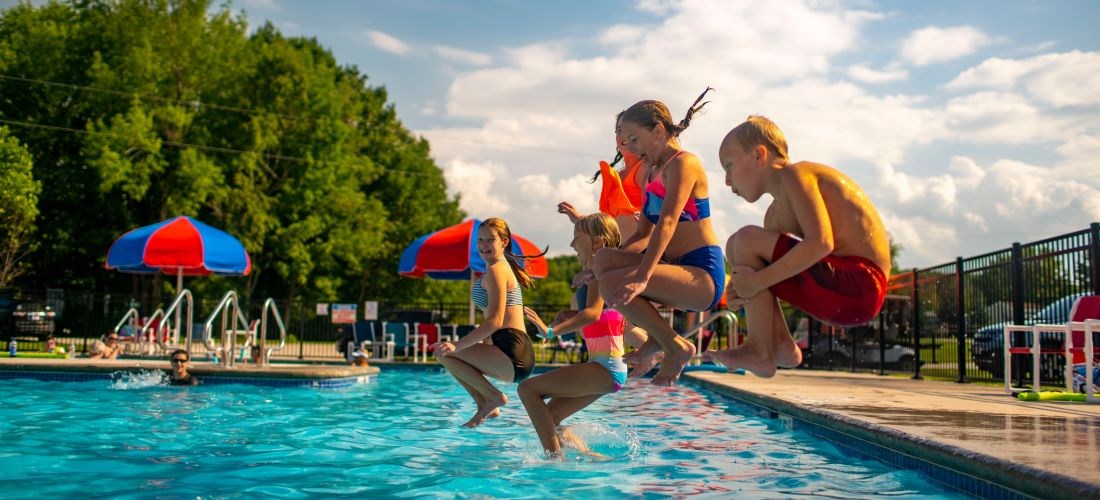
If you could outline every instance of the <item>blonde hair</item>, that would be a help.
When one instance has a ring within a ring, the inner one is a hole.
[[[600,212],[584,216],[577,220],[575,226],[582,233],[592,238],[594,244],[598,243],[601,248],[614,248],[619,246],[621,239],[621,235],[616,222],[610,215]]]
[[[772,155],[783,163],[788,162],[788,148],[784,134],[774,122],[761,115],[750,115],[745,121],[734,128],[729,134],[730,138],[736,141],[743,151],[748,151],[758,145],[764,145]]]
[[[486,218],[480,225],[491,230],[505,243],[504,252],[504,256],[511,268],[521,286],[525,288],[531,288],[533,284],[533,280],[520,263],[523,259],[544,256],[549,247],[536,255],[519,255],[513,254],[511,249],[512,237],[508,224],[502,218]]]

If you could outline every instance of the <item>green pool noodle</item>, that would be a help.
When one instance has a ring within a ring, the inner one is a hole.
[[[1025,401],[1071,401],[1086,402],[1086,395],[1077,393],[1055,392],[1052,391],[1038,392],[1025,391],[1027,392],[1022,392],[1017,395],[1018,399]]]
[[[16,357],[21,358],[54,358],[63,359],[68,357],[65,353],[55,353],[39,352],[29,351],[27,352],[17,352]]]

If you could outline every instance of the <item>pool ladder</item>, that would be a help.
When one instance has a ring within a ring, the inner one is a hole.
[[[263,304],[260,321],[250,323],[241,311],[237,294],[231,290],[225,294],[204,324],[202,337],[203,343],[208,351],[219,356],[221,364],[228,367],[235,366],[238,342],[241,350],[258,345],[262,354],[259,361],[260,366],[266,365],[272,353],[286,347],[286,329],[273,299],[269,298]],[[273,347],[267,347],[266,336],[269,317],[274,320],[279,333],[279,344]],[[214,322],[221,317],[220,335],[223,344],[218,346],[213,337]]]

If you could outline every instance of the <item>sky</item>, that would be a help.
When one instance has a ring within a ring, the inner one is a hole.
[[[402,123],[427,140],[452,194],[461,195],[461,207],[472,217],[504,217],[515,232],[558,255],[570,253],[571,225],[554,207],[568,200],[586,213],[596,211],[599,185],[587,183],[601,161],[614,156],[614,115],[641,99],[663,100],[678,120],[703,88],[714,87],[705,110],[680,137],[684,148],[700,156],[708,172],[713,224],[721,242],[743,225],[760,224],[770,197],[751,205],[728,190],[716,154],[723,135],[750,114],[764,114],[786,133],[792,159],[826,163],[847,173],[869,194],[894,240],[903,247],[897,263],[901,268],[926,267],[1087,228],[1100,219],[1100,86],[1100,2],[1082,1],[859,1],[620,0],[539,2],[516,0],[237,0],[231,9],[245,12],[253,29],[268,20],[286,35],[315,38],[345,65],[352,65],[368,76],[368,85],[385,87]]]

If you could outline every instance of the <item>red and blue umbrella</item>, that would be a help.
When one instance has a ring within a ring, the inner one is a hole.
[[[482,221],[476,219],[471,219],[457,225],[445,228],[423,236],[417,239],[405,249],[399,262],[399,275],[418,278],[425,277],[447,280],[473,280],[474,276],[485,272],[486,266],[476,249],[476,235]],[[545,256],[522,259],[520,263],[532,278],[545,278],[548,274],[548,265]],[[511,253],[518,255],[538,255],[542,251],[531,242],[512,233]],[[469,315],[470,324],[474,323],[473,303],[471,301]]]
[[[485,272],[485,262],[480,256],[476,247],[476,235],[482,221],[476,219],[470,219],[459,224],[436,231],[418,238],[404,250],[399,263],[399,275],[418,278],[426,276],[436,279],[451,280],[464,280]],[[522,260],[521,264],[532,278],[545,278],[548,274],[547,260],[541,256]],[[518,255],[537,255],[542,252],[535,244],[513,233],[511,247],[512,253]]]
[[[105,267],[124,272],[149,274],[159,272],[177,275],[177,286],[181,285],[182,276],[229,275],[234,276],[247,275],[251,270],[250,257],[239,240],[225,232],[186,216],[180,216],[127,232],[116,240],[108,251]]]

